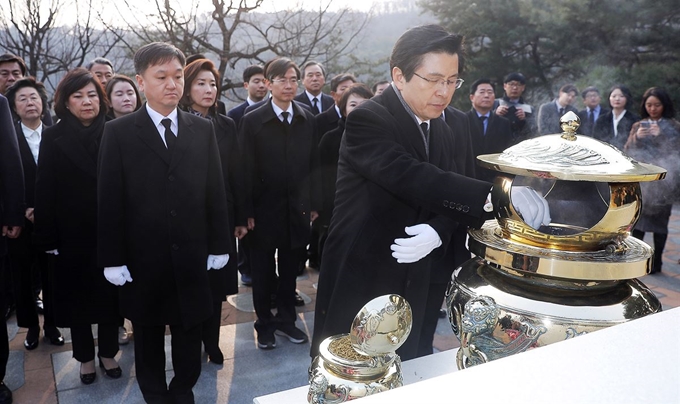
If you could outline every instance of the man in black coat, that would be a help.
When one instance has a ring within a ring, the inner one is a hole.
[[[504,79],[504,96],[494,103],[494,114],[504,117],[510,121],[514,140],[514,143],[518,143],[528,138],[535,136],[535,112],[533,107],[524,100],[523,95],[526,85],[526,78],[522,73],[514,72],[507,75]]]
[[[485,204],[491,188],[490,183],[468,178],[455,173],[453,136],[441,116],[451,99],[454,88],[459,87],[459,59],[462,54],[462,36],[454,35],[435,25],[412,28],[401,36],[393,49],[390,61],[393,84],[383,94],[362,104],[349,115],[340,149],[335,207],[324,252],[318,288],[314,332],[311,354],[316,355],[321,342],[331,335],[346,333],[362,306],[375,297],[392,293],[400,294],[410,303],[413,314],[413,326],[410,336],[398,352],[404,360],[417,356],[430,279],[431,265],[446,252],[437,247],[448,245],[452,233],[459,223],[465,226],[481,226],[490,204]],[[542,210],[540,217],[526,218],[535,225],[547,219]]]
[[[308,61],[302,65],[302,83],[305,90],[293,99],[309,107],[313,114],[316,115],[333,107],[335,103],[332,97],[322,92],[323,85],[325,84],[325,70],[321,63],[314,61]]]
[[[253,284],[253,300],[257,317],[255,324],[258,346],[263,349],[271,349],[276,346],[275,333],[286,337],[293,343],[304,343],[309,339],[304,332],[295,327],[295,286],[298,267],[309,241],[310,223],[315,220],[321,205],[321,197],[317,133],[312,114],[293,101],[300,72],[296,65],[287,58],[277,58],[265,64],[265,75],[272,97],[265,103],[242,118],[239,139],[246,165],[246,209],[251,240],[251,251],[250,255]],[[273,316],[270,309],[272,292],[276,294],[277,315]],[[278,250],[278,282],[274,282],[274,258]]]
[[[267,90],[264,78],[264,70],[262,66],[258,65],[252,65],[243,70],[243,85],[248,94],[246,101],[233,108],[227,112],[227,116],[234,120],[234,121],[238,129],[240,121],[245,112],[246,108],[263,100],[267,93]]]
[[[470,100],[473,107],[466,114],[470,123],[470,128],[472,147],[472,156],[475,160],[477,156],[485,154],[498,153],[513,145],[516,140],[512,135],[511,123],[506,118],[492,113],[492,109],[495,99],[495,87],[490,79],[482,78],[474,82],[470,88]],[[481,167],[476,167],[476,178],[487,181],[492,182],[496,176],[497,172]]]
[[[589,86],[583,90],[581,94],[586,108],[577,112],[578,117],[579,116],[581,123],[578,132],[589,136],[593,136],[595,124],[600,115],[604,115],[610,112],[609,108],[604,108],[600,106],[601,98],[600,93],[597,87]]]
[[[336,128],[337,128],[341,115],[338,105],[340,99],[344,93],[352,84],[356,83],[356,78],[350,74],[345,73],[334,76],[331,80],[331,95],[334,101],[333,107],[328,109],[314,117],[318,128],[319,138],[322,138],[324,134]]]
[[[566,84],[561,87],[559,91],[558,96],[555,100],[540,106],[538,114],[538,129],[539,135],[554,134],[562,133],[560,122],[561,117],[568,112],[578,113],[577,109],[571,105],[575,100],[579,90],[572,84]]]
[[[4,96],[0,94],[0,224],[2,228],[2,233],[0,237],[0,313],[5,313],[5,271],[3,267],[7,250],[5,237],[15,239],[20,235],[22,226],[24,222],[24,183],[22,166],[15,131],[12,124],[12,119],[8,102]],[[3,382],[9,355],[9,345],[7,333],[5,316],[0,317],[0,403],[12,403],[12,394],[9,388]]]
[[[119,286],[121,314],[132,321],[135,332],[135,364],[139,386],[146,401],[152,403],[194,403],[192,389],[201,372],[201,324],[211,315],[213,305],[207,270],[222,268],[227,263],[230,239],[226,196],[217,144],[212,122],[176,109],[183,92],[185,56],[176,47],[163,43],[151,43],[139,49],[134,58],[138,86],[148,99],[145,106],[133,114],[107,122],[99,155],[98,220],[98,259],[108,281]],[[172,354],[175,375],[168,388],[165,381],[164,337],[166,325],[170,326],[172,337]]]

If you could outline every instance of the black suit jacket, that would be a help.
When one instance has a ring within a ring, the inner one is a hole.
[[[624,115],[618,123],[617,128],[617,135],[615,136],[613,121],[613,112],[610,111],[605,114],[601,114],[596,122],[592,137],[608,143],[616,147],[620,150],[623,150],[629,136],[632,127],[634,123],[640,120],[639,116],[627,110]]]
[[[0,225],[5,226],[22,226],[24,222],[24,216],[25,210],[24,197],[25,193],[24,186],[24,180],[21,159],[11,113],[7,99],[0,94]],[[6,253],[6,244],[5,237],[0,237],[0,258]]]
[[[470,128],[473,154],[475,158],[480,155],[486,154],[499,153],[513,145],[514,140],[512,134],[511,124],[509,120],[493,113],[489,113],[489,120],[486,134],[484,134],[483,125],[474,109],[472,109],[466,113],[470,123]],[[498,172],[483,168],[478,166],[476,170],[476,178],[487,181],[492,182],[498,173]]]
[[[202,323],[212,314],[213,301],[210,292],[206,262],[209,254],[229,254],[230,227],[228,219],[226,193],[218,147],[212,121],[178,110],[178,130],[177,139],[172,154],[166,147],[144,106],[132,114],[107,122],[100,151],[98,199],[99,203],[98,250],[99,264],[104,267],[127,265],[133,281],[119,287],[121,312],[124,317],[144,325],[180,324],[189,327]]]
[[[319,97],[321,102],[322,112],[324,112],[329,109],[335,105],[334,99],[330,96],[324,93],[320,93]],[[305,91],[301,92],[303,93],[297,95],[294,99],[299,102],[309,107],[309,109],[313,115],[317,115],[319,113],[312,106],[312,104],[309,99]]]
[[[237,128],[238,126],[239,128],[240,121],[246,110],[246,109],[249,105],[247,101],[245,101],[227,112],[227,116],[232,119],[235,123]]]
[[[554,134],[562,133],[560,122],[561,114],[560,116],[555,100],[540,106],[538,114],[538,129],[539,135]],[[570,105],[567,105],[564,109],[564,113],[570,112],[578,113],[577,109]]]
[[[310,213],[321,209],[321,195],[318,148],[318,137],[312,114],[293,101],[293,113],[292,122],[289,126],[284,124],[274,112],[271,99],[242,118],[239,134],[239,142],[242,148],[246,174],[246,217],[255,219],[255,228],[249,235],[254,246],[261,249],[290,248],[299,248],[308,244],[310,231]]]
[[[589,136],[592,136],[594,131],[595,123],[590,124],[588,120],[588,109],[586,108],[579,111],[577,114],[580,119],[580,126],[578,132],[579,133]],[[610,109],[602,107],[600,107],[600,112],[598,118],[610,112]]]
[[[320,137],[322,137],[328,132],[338,127],[338,123],[341,119],[336,110],[335,107],[332,107],[319,114],[315,115],[315,120]]]
[[[411,303],[414,321],[410,337],[399,351],[402,358],[409,359],[416,355],[430,279],[430,267],[444,252],[441,247],[419,261],[411,264],[400,264],[392,257],[390,247],[395,238],[407,237],[404,227],[427,223],[439,234],[443,246],[447,246],[457,224],[480,226],[483,221],[483,206],[492,184],[467,178],[455,173],[453,135],[443,119],[430,119],[429,156],[419,126],[404,108],[393,88],[389,87],[379,96],[367,101],[348,115],[340,149],[335,207],[322,260],[317,297],[312,355],[316,355],[320,343],[326,337],[344,332],[362,306],[375,297],[389,293],[399,293]]]

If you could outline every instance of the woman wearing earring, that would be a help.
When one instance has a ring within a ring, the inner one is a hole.
[[[100,141],[103,133],[107,107],[106,96],[98,80],[88,70],[77,68],[67,73],[58,85],[55,95],[55,111],[60,120],[57,124],[45,130],[40,147],[40,162],[37,173],[36,186],[34,242],[50,255],[49,268],[52,280],[55,322],[57,326],[71,328],[73,356],[80,364],[80,378],[83,384],[92,384],[96,378],[94,340],[91,329],[91,324],[98,324],[98,349],[99,365],[108,377],[119,378],[122,372],[114,358],[118,351],[118,315],[117,290],[102,275],[103,269],[96,266],[97,186],[97,161]]]
[[[185,67],[184,95],[180,104],[182,108],[193,114],[212,120],[218,145],[226,191],[231,231],[236,238],[240,239],[247,234],[246,219],[243,212],[241,199],[243,195],[243,180],[238,151],[236,126],[233,120],[217,112],[217,102],[220,94],[219,75],[213,63],[207,59],[197,59]],[[238,293],[237,272],[237,259],[230,259],[226,266],[219,270],[210,270],[209,275],[213,300],[213,315],[203,324],[203,340],[205,351],[208,355],[210,361],[217,364],[223,363],[224,358],[219,346],[219,334],[221,317],[222,303],[226,299],[226,295]],[[236,246],[235,238],[231,244],[232,249],[229,253],[230,257],[235,257]]]

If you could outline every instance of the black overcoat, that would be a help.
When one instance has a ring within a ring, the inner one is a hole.
[[[470,132],[472,147],[473,159],[480,155],[496,153],[501,153],[507,148],[513,145],[514,139],[512,135],[511,125],[509,120],[493,113],[489,114],[486,134],[484,133],[483,124],[479,119],[476,110],[472,109],[466,113],[470,124]],[[493,182],[499,172],[476,166],[475,177],[482,180]]]
[[[115,323],[118,318],[117,295],[115,287],[103,277],[103,268],[97,265],[96,257],[97,223],[97,158],[88,152],[76,136],[77,129],[64,120],[60,122],[42,132],[35,189],[35,211],[34,242],[41,251],[58,249],[59,255],[50,255],[49,268],[52,291],[52,300],[56,326],[65,327],[98,323]],[[102,137],[100,131],[90,136]]]
[[[106,123],[99,160],[99,217],[98,257],[100,265],[104,267],[127,265],[133,280],[119,288],[121,314],[132,321],[145,325],[176,324],[188,328],[204,322],[211,314],[213,301],[210,291],[206,262],[209,254],[229,254],[229,226],[225,188],[218,148],[212,121],[178,110],[178,135],[172,154],[168,151],[146,110],[143,106],[136,112]]]
[[[617,135],[614,134],[613,113],[611,110],[604,114],[601,113],[596,122],[592,133],[592,137],[610,144],[622,151],[627,141],[632,127],[634,123],[640,120],[639,116],[627,110],[624,115],[617,124]]]
[[[293,116],[291,125],[285,125],[275,114],[270,99],[258,108],[242,117],[238,143],[243,149],[243,157],[246,162],[246,202],[245,206],[247,218],[255,218],[255,228],[249,235],[254,246],[260,249],[291,248],[299,248],[308,245],[310,230],[310,212],[321,210],[321,195],[318,147],[318,139],[313,115],[293,101]]]
[[[320,342],[328,336],[348,332],[354,317],[364,304],[375,297],[390,293],[400,294],[410,302],[413,312],[413,328],[409,338],[399,351],[402,358],[409,359],[416,355],[430,279],[430,269],[433,262],[442,257],[445,249],[441,247],[419,261],[409,264],[400,264],[392,257],[390,247],[395,238],[407,237],[403,228],[423,223],[431,225],[440,236],[443,246],[447,246],[457,221],[464,225],[480,226],[483,221],[483,207],[492,185],[451,172],[454,166],[453,135],[443,119],[431,119],[430,125],[429,159],[418,124],[405,110],[393,88],[389,87],[384,93],[362,104],[348,116],[340,150],[335,206],[323,255],[317,296],[312,355],[317,353]]]
[[[8,101],[4,96],[0,94],[0,225],[5,226],[22,226],[24,221],[25,204],[24,203],[24,180],[21,160],[11,114]],[[7,251],[5,237],[0,237],[0,257],[4,256]]]

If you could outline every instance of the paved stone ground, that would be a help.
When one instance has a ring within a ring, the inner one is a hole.
[[[248,306],[250,299],[250,288],[241,286],[238,295],[223,304],[221,339],[221,348],[225,355],[225,362],[221,367],[208,363],[206,356],[201,377],[195,389],[197,403],[251,403],[254,397],[303,385],[307,382],[306,373],[309,362],[309,344],[295,345],[281,338],[277,338],[277,348],[272,351],[262,351],[256,348],[252,324],[256,317]],[[14,391],[14,403],[46,404],[113,403],[142,403],[141,396],[134,377],[133,345],[121,347],[118,357],[125,376],[117,380],[107,379],[99,369],[97,381],[88,387],[79,383],[77,362],[72,358],[70,339],[64,347],[54,347],[42,341],[37,349],[27,352],[23,346],[26,329],[17,329],[15,317],[8,321],[8,331],[10,338],[10,357],[5,382]],[[663,258],[663,273],[642,277],[642,281],[659,297],[665,310],[680,306],[680,208],[674,209],[669,230],[669,238]],[[298,309],[299,320],[298,325],[311,334],[313,326],[313,313],[318,275],[316,271],[307,269],[304,275],[298,278],[297,286],[308,304]],[[446,320],[440,320],[434,342],[435,348],[440,351],[451,349],[459,345]],[[172,370],[168,370],[168,377],[172,377]],[[68,329],[63,332],[68,337]]]

